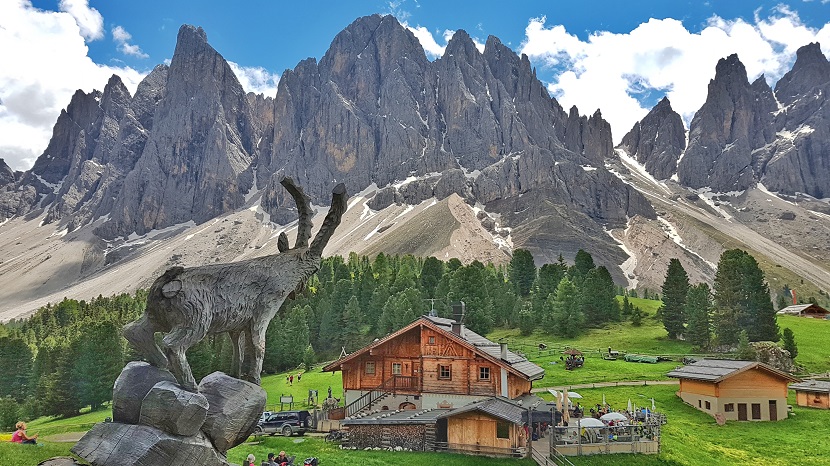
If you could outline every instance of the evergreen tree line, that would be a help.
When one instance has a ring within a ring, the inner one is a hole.
[[[536,268],[531,252],[517,248],[510,263],[497,266],[476,261],[464,266],[457,258],[445,262],[433,257],[389,256],[381,253],[373,258],[352,254],[347,258],[336,256],[323,259],[320,271],[310,279],[304,290],[286,303],[267,328],[263,372],[276,373],[336,357],[344,348],[348,353],[402,327],[434,309],[439,317],[450,317],[452,302],[466,302],[465,325],[483,335],[498,327],[520,328],[525,334],[537,329],[561,336],[573,336],[588,328],[621,319],[621,314],[634,313],[626,301],[622,311],[615,298],[617,290],[606,267],[596,267],[590,254],[580,249],[572,266],[563,260]],[[0,398],[3,404],[16,407],[9,419],[54,415],[70,416],[87,406],[95,410],[110,399],[112,386],[126,361],[138,359],[121,335],[123,325],[139,317],[147,303],[145,290],[132,295],[99,297],[88,302],[69,299],[41,308],[29,319],[0,326],[0,375]],[[188,359],[197,380],[214,371],[229,371],[232,352],[231,340],[224,334],[206,338],[188,351]]]
[[[663,303],[658,312],[670,339],[683,337],[699,348],[708,349],[717,346],[732,347],[739,343],[740,333],[745,332],[748,341],[777,341],[781,338],[768,285],[756,260],[745,251],[738,249],[726,250],[721,254],[712,290],[706,283],[690,285],[688,275],[678,259],[671,259],[662,288]]]

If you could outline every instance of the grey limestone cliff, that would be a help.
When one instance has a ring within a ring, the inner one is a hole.
[[[669,179],[676,171],[677,163],[686,145],[685,127],[679,114],[673,110],[668,99],[664,97],[641,121],[637,122],[623,138],[618,148],[625,150],[629,155],[644,165],[646,170],[657,179]]]

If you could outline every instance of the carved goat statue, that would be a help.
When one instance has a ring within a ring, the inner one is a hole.
[[[277,243],[280,253],[233,263],[204,265],[190,268],[172,267],[155,280],[150,289],[145,311],[139,319],[125,326],[123,332],[129,343],[153,365],[170,370],[182,386],[191,391],[197,391],[194,377],[185,356],[186,351],[208,335],[228,332],[233,343],[232,376],[259,384],[265,347],[265,333],[268,325],[290,293],[304,285],[306,280],[319,269],[323,250],[333,234],[347,208],[346,190],[343,184],[338,184],[333,190],[331,206],[319,231],[309,247],[308,241],[311,236],[313,214],[309,198],[290,178],[284,177],[280,182],[292,196],[297,206],[299,215],[297,237],[294,248],[289,249],[286,234],[281,233]],[[165,333],[160,347],[156,343],[153,335],[157,332]]]

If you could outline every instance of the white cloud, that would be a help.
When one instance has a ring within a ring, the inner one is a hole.
[[[271,72],[261,67],[243,67],[234,62],[228,61],[229,65],[245,91],[259,94],[263,94],[268,97],[274,97],[277,91],[280,75]]]
[[[61,110],[67,106],[75,90],[81,89],[88,93],[94,89],[102,90],[111,75],[118,74],[130,91],[134,92],[143,74],[129,67],[113,67],[96,64],[88,56],[83,29],[77,20],[65,12],[44,11],[34,8],[29,0],[2,0],[0,4],[0,48],[3,52],[3,64],[0,68],[0,156],[14,169],[28,169],[48,144],[52,128]],[[67,2],[67,8],[79,3]]]
[[[149,56],[141,50],[139,46],[128,43],[133,37],[121,26],[115,26],[112,30],[113,39],[118,45],[118,50],[127,55],[134,56],[140,58],[148,58]]]
[[[94,8],[89,7],[88,0],[60,0],[59,5],[60,10],[71,15],[80,29],[82,36],[86,39],[91,41],[103,38],[104,34],[103,19],[102,15]]]
[[[651,19],[628,33],[595,32],[584,42],[560,25],[546,25],[545,17],[530,19],[520,52],[560,73],[547,87],[566,109],[576,104],[582,114],[591,114],[598,108],[612,126],[615,142],[619,141],[630,128],[649,111],[639,101],[640,93],[654,90],[669,97],[673,107],[688,123],[706,99],[707,84],[714,76],[717,60],[736,52],[747,70],[749,79],[753,80],[763,73],[770,84],[774,84],[791,66],[798,48],[812,41],[822,41],[825,54],[830,50],[830,23],[819,30],[804,26],[796,13],[781,5],[767,18],[756,16],[751,23],[741,19],[727,20],[713,15],[701,31],[693,33],[687,30],[680,21],[673,19]]]

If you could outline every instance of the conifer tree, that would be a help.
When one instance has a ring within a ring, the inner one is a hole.
[[[526,297],[530,292],[532,286],[536,278],[536,268],[532,254],[527,249],[515,249],[509,265],[509,278],[515,289],[519,297]]]
[[[680,335],[684,333],[685,327],[685,323],[684,310],[689,289],[689,281],[687,273],[678,259],[674,258],[670,260],[665,279],[662,286],[663,300],[663,304],[659,310],[665,329],[667,330],[669,339],[675,339]]]
[[[13,398],[18,402],[23,402],[29,391],[29,383],[32,375],[33,363],[33,357],[32,352],[28,345],[20,338],[2,337],[0,341],[0,374],[0,399],[9,396]]]
[[[631,313],[631,322],[634,327],[638,327],[642,325],[642,321],[643,313],[639,306],[634,306],[634,307]]]
[[[420,282],[425,296],[431,298],[436,298],[435,293],[444,271],[444,263],[435,257],[430,256],[425,259],[420,274]]]
[[[713,318],[715,339],[719,345],[729,345],[737,343],[741,328],[739,324],[739,316],[743,311],[743,303],[744,299],[743,282],[741,275],[741,264],[744,252],[737,249],[724,251],[720,257],[714,282],[714,313]]]
[[[794,335],[793,331],[789,328],[785,328],[783,331],[783,348],[789,352],[792,359],[796,358],[798,354],[798,349],[796,344]]]
[[[687,318],[688,324],[686,332],[686,336],[688,341],[698,348],[708,348],[711,342],[711,320],[710,316],[712,309],[710,287],[705,283],[700,283],[690,288],[687,297],[685,313]]]
[[[81,407],[89,405],[95,411],[105,402],[112,399],[112,386],[123,368],[122,353],[123,349],[120,327],[109,321],[98,322],[90,321],[82,321],[80,325],[83,331],[78,330],[69,347],[70,358],[69,363],[70,384],[74,393],[73,398],[77,400]]]
[[[736,351],[736,359],[741,360],[750,361],[754,361],[756,358],[756,351],[750,344],[746,330],[740,330],[738,338],[738,343]]]
[[[579,249],[575,256],[574,266],[570,267],[568,275],[569,275],[571,282],[578,286],[587,275],[589,271],[595,268],[595,264],[591,255],[582,249]]]
[[[584,326],[585,318],[580,308],[579,301],[579,295],[573,283],[566,277],[561,280],[558,286],[555,294],[551,294],[548,299],[549,316],[546,323],[546,327],[549,333],[567,337],[573,337],[581,333]]]

